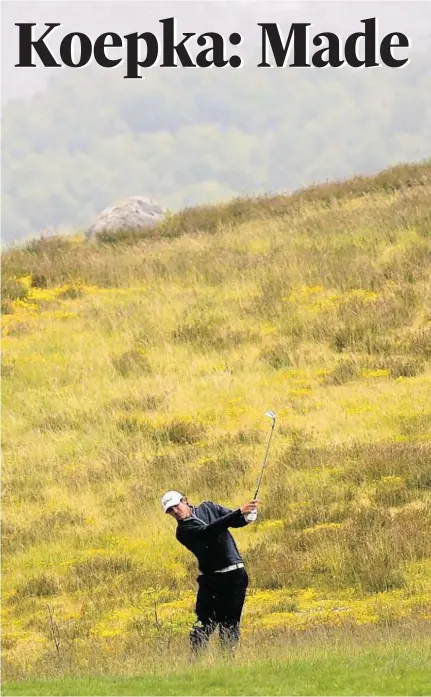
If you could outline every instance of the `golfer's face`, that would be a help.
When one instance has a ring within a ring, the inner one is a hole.
[[[188,504],[182,501],[178,504],[170,507],[166,512],[177,520],[181,520],[190,516],[190,512]]]

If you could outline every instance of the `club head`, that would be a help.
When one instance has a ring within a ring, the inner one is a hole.
[[[272,411],[270,410],[265,412],[265,416],[266,416],[270,418],[274,421],[275,421],[276,417],[275,413]]]

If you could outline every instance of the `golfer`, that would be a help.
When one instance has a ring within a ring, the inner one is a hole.
[[[249,524],[245,516],[252,511],[257,511],[258,501],[253,500],[234,510],[219,505],[208,500],[195,507],[189,503],[186,497],[178,491],[168,491],[161,499],[163,510],[177,520],[176,539],[197,557],[199,572],[198,579],[198,590],[195,609],[197,619],[190,633],[190,642],[193,655],[197,655],[207,643],[212,633],[219,625],[219,637],[222,648],[233,652],[238,644],[240,635],[240,621],[249,579],[235,541],[228,528],[240,528]]]

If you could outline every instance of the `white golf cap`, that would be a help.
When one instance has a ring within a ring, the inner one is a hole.
[[[176,505],[180,503],[184,495],[177,491],[168,491],[162,496],[161,503],[165,514],[169,508]]]

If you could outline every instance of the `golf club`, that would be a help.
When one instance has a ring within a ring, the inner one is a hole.
[[[265,412],[265,416],[266,416],[272,419],[272,425],[263,461],[254,497],[256,501],[258,494],[262,479],[264,470],[266,463],[268,455],[272,437],[275,425],[276,417],[275,413],[269,410]],[[257,514],[257,508],[248,514],[245,518],[250,522],[256,520]]]

